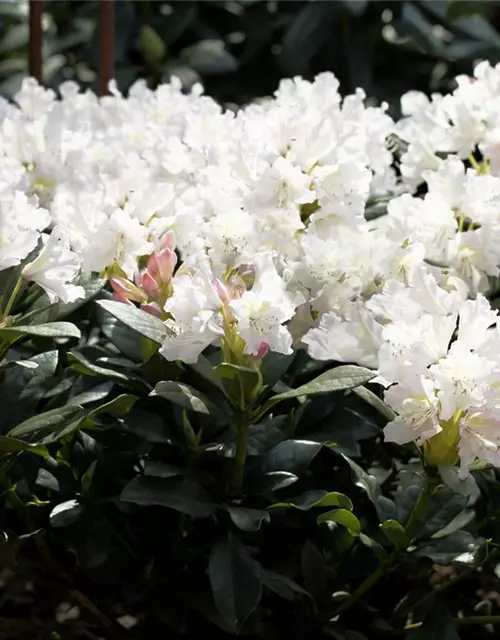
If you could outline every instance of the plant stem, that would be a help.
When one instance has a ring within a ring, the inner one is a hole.
[[[5,319],[10,313],[13,307],[15,301],[19,293],[24,281],[22,275],[18,280],[11,294],[4,310],[2,314],[2,319]]]
[[[486,615],[482,616],[457,617],[453,619],[454,623],[459,626],[474,625],[500,624],[500,615]],[[404,631],[409,630],[421,628],[423,626],[423,622],[416,622],[408,625],[404,627]]]
[[[237,424],[236,448],[233,472],[231,483],[231,493],[236,496],[240,494],[243,482],[248,440],[248,430],[249,426],[245,415]]]
[[[434,492],[437,487],[437,481],[433,478],[426,476],[424,485],[414,506],[410,517],[405,526],[405,532],[409,540],[413,540],[418,533],[418,530],[427,512],[428,506]]]
[[[409,519],[405,527],[405,531],[409,540],[414,539],[422,520],[425,516],[429,502],[437,485],[436,479],[426,476],[425,483],[423,488],[415,504]],[[355,603],[379,581],[393,565],[398,556],[398,551],[394,549],[380,564],[376,571],[369,576],[356,590],[351,596],[344,601],[336,611],[336,615],[348,609]]]

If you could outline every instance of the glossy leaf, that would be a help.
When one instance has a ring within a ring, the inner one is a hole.
[[[144,336],[160,344],[163,342],[167,334],[164,323],[159,319],[133,306],[110,300],[100,300],[96,302],[100,307],[112,315],[124,324]]]
[[[121,495],[121,501],[130,502],[144,506],[154,505],[167,507],[185,513],[194,517],[207,517],[214,513],[215,506],[211,501],[210,497],[201,487],[189,480],[183,480],[175,478],[166,479],[148,476],[138,476],[125,487]]]
[[[239,632],[250,615],[260,602],[262,591],[262,582],[260,569],[257,563],[249,556],[245,547],[237,537],[233,536],[216,544],[210,554],[208,571],[213,595],[217,609],[224,619],[235,632]]]

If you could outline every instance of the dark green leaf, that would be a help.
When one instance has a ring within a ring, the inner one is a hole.
[[[12,437],[24,437],[36,435],[39,436],[51,434],[56,431],[60,432],[66,427],[85,415],[83,408],[78,405],[66,405],[68,406],[58,408],[36,415],[13,428],[8,435]]]
[[[266,493],[276,491],[285,488],[299,480],[298,476],[292,473],[277,471],[276,471],[263,474],[252,479],[249,485],[253,493]]]
[[[153,392],[149,395],[155,396],[159,396],[169,400],[180,406],[184,409],[208,415],[226,420],[228,416],[206,396],[192,387],[182,383],[170,381],[158,382]]]
[[[354,388],[365,383],[374,378],[374,372],[365,368],[353,365],[342,365],[326,371],[310,382],[296,389],[275,395],[266,403],[265,407],[266,411],[276,404],[281,401],[298,397],[346,390]]]
[[[227,540],[217,543],[213,548],[210,555],[208,571],[215,603],[220,614],[235,632],[239,632],[250,615],[259,604],[262,593],[262,584],[260,567],[248,554],[246,549],[237,537],[233,536]]]
[[[128,414],[138,399],[138,396],[130,394],[122,394],[105,404],[94,409],[90,412],[88,417],[90,418],[102,413],[106,413],[115,416],[122,416]]]
[[[309,600],[312,596],[299,585],[288,577],[263,568],[261,571],[262,579],[264,586],[286,600],[293,601],[300,595],[306,596]]]
[[[227,509],[231,518],[236,527],[244,531],[250,532],[251,531],[257,531],[261,528],[262,522],[270,522],[270,516],[268,512],[250,508],[228,506]]]
[[[45,324],[33,325],[19,325],[11,327],[0,328],[0,337],[5,341],[10,342],[22,336],[34,336],[52,338],[81,338],[81,331],[73,324],[68,322],[54,322]]]
[[[331,25],[339,8],[338,3],[324,2],[309,2],[296,15],[284,36],[279,60],[284,69],[290,72],[300,72],[305,68],[308,62],[320,48],[331,34]]]
[[[393,502],[381,494],[381,490],[377,479],[373,476],[367,473],[360,467],[346,456],[344,454],[344,458],[353,472],[355,479],[355,484],[366,492],[367,496],[373,504],[381,521],[396,519],[396,510]]]
[[[249,477],[253,477],[271,472],[278,471],[292,473],[298,475],[304,473],[311,461],[318,453],[321,448],[321,444],[316,443],[304,440],[287,440],[280,443],[270,451],[260,456],[253,459],[255,461],[249,473]]]
[[[345,509],[352,510],[353,506],[351,500],[343,494],[336,492],[329,492],[311,490],[303,493],[285,502],[271,505],[268,509],[289,508],[294,508],[302,511],[306,511],[314,507],[340,507]]]
[[[301,558],[301,571],[303,578],[305,587],[308,592],[317,599],[321,597],[326,587],[326,569],[323,557],[315,545],[311,542],[307,541],[302,549]]]
[[[210,496],[198,485],[191,481],[174,478],[166,479],[147,476],[138,476],[125,487],[121,495],[121,500],[145,506],[155,505],[168,507],[195,517],[208,517],[214,513],[215,506],[211,501]]]
[[[121,421],[122,426],[128,431],[152,443],[169,443],[171,439],[163,419],[158,414],[141,409],[137,407],[133,407],[131,411]]]
[[[166,337],[167,333],[164,323],[159,319],[133,306],[110,300],[100,300],[96,303],[106,311],[115,317],[127,326],[157,343],[162,344]]]
[[[83,513],[83,506],[76,500],[69,500],[54,507],[50,514],[50,521],[52,526],[56,528],[61,528],[70,526],[76,523],[80,518]]]
[[[233,72],[238,69],[238,60],[228,51],[227,51],[222,40],[210,39],[201,41],[190,47],[183,50],[179,60],[202,75],[218,75]]]
[[[45,447],[32,445],[20,440],[6,436],[0,436],[0,455],[21,452],[29,452],[44,457],[49,457],[49,453]]]

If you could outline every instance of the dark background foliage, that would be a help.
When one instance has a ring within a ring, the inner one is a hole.
[[[137,78],[145,78],[152,87],[175,73],[188,85],[200,79],[209,93],[223,103],[240,104],[275,91],[280,78],[299,74],[309,78],[322,71],[331,70],[339,77],[343,92],[349,92],[360,86],[378,100],[388,100],[396,110],[400,94],[410,89],[432,91],[449,89],[453,77],[459,73],[471,73],[475,59],[488,58],[493,64],[500,60],[500,3],[495,0],[426,0],[412,1],[352,0],[311,1],[257,0],[151,1],[117,0],[116,5],[116,75],[120,88],[127,89]],[[55,87],[65,79],[73,79],[85,86],[95,87],[95,73],[97,66],[97,1],[46,0],[45,5],[45,27],[44,74],[46,84]],[[0,91],[8,97],[17,89],[27,72],[27,2],[0,2]]]

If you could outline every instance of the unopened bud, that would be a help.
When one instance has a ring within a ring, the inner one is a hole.
[[[174,270],[177,263],[177,256],[175,252],[171,248],[166,247],[156,254],[156,259],[157,265],[162,282],[166,284],[170,281],[173,275]]]
[[[269,343],[265,341],[261,341],[258,349],[256,354],[251,355],[247,356],[250,360],[260,360],[265,357],[268,353],[270,349],[270,347]]]
[[[167,231],[169,232],[165,233],[161,239],[161,250],[167,249],[174,250],[176,245],[176,241],[175,234],[173,231]]]
[[[213,288],[221,301],[223,305],[228,305],[230,301],[229,293],[224,283],[215,277],[212,281]]]
[[[120,301],[125,300],[137,302],[143,302],[145,299],[143,292],[131,282],[122,278],[114,277],[109,279],[109,281],[112,288],[115,293],[119,297]]]
[[[141,282],[141,286],[149,298],[153,298],[157,295],[159,288],[158,282],[148,270],[146,270],[140,274]]]

